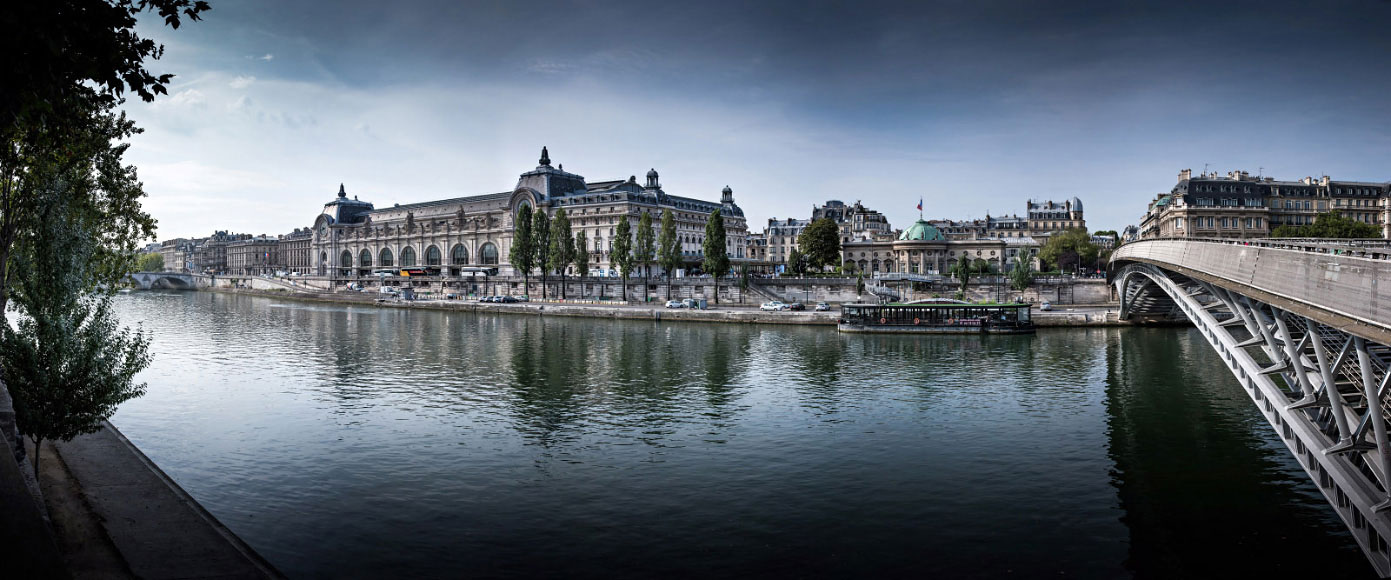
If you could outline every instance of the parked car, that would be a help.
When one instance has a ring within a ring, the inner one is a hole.
[[[830,311],[830,305],[825,302],[818,302],[813,310],[818,311]]]
[[[764,311],[780,311],[788,309],[788,305],[779,301],[769,301],[761,305],[760,309]]]
[[[665,304],[665,308],[686,308],[686,305],[682,301],[672,300],[668,300]]]
[[[788,310],[800,311],[805,310],[805,306],[800,302],[794,302],[786,305]]]
[[[501,298],[500,302],[507,303],[515,303],[525,301],[525,297],[521,297],[521,298],[508,295],[499,297]]]
[[[697,300],[690,298],[686,298],[681,300],[683,306],[681,307],[690,309],[697,308],[698,304]]]
[[[386,294],[390,294],[394,295],[398,293],[397,289],[395,287],[387,286],[381,286],[379,289],[379,293]]]
[[[1051,302],[1045,300],[1040,303],[1040,311],[1051,311],[1052,307]]]

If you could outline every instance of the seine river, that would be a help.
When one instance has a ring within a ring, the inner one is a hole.
[[[118,314],[154,334],[147,395],[124,405],[112,421],[213,514],[293,578],[392,577],[994,577],[1175,578],[1310,574],[1330,578],[1369,578],[1373,572],[1337,518],[1197,332],[1185,329],[1058,329],[1027,337],[842,336],[827,328],[641,322],[435,312],[320,305],[218,293],[149,293],[118,296]]]

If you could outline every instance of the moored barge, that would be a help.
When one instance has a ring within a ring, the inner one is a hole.
[[[978,304],[954,303],[909,303],[905,304],[844,304],[837,329],[842,332],[956,334],[1027,334],[1036,332],[1030,316],[1030,305],[1018,303]]]

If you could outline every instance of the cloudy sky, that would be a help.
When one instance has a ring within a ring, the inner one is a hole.
[[[1117,229],[1134,222],[1154,194],[1171,188],[1180,169],[1249,170],[1288,179],[1325,174],[1344,179],[1391,181],[1391,2],[1369,0],[1304,3],[1113,2],[970,1],[948,2],[544,2],[214,0],[204,20],[173,31],[151,22],[142,32],[164,43],[168,52],[150,70],[177,74],[168,98],[125,106],[146,132],[135,139],[127,159],[139,167],[162,238],[205,235],[216,229],[277,235],[308,224],[339,187],[379,206],[510,190],[546,145],[554,161],[592,181],[624,178],[656,168],[668,193],[714,199],[727,183],[757,230],[771,217],[808,217],[813,203],[861,200],[903,228],[918,216],[914,207],[922,197],[928,217],[971,218],[1022,212],[1026,198],[1082,198],[1091,230]]]

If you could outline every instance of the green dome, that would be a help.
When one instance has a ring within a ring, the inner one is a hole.
[[[922,219],[920,219],[909,228],[903,231],[897,239],[901,241],[929,241],[946,240],[938,229]]]

